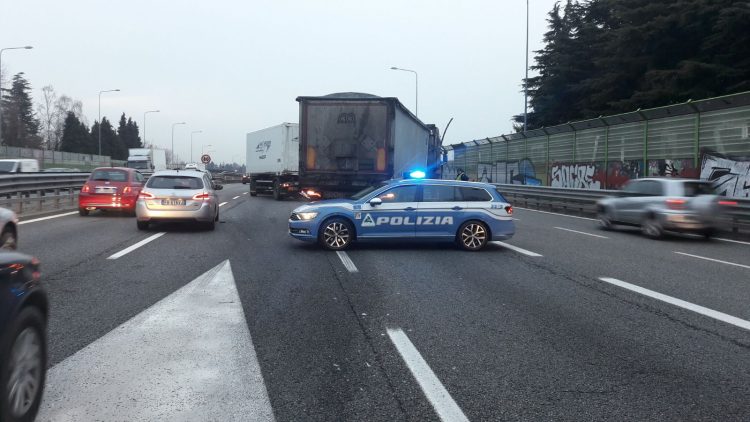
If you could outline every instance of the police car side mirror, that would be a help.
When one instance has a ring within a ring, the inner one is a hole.
[[[372,198],[369,202],[371,206],[377,206],[382,204],[382,200],[380,198],[376,197],[374,198]]]

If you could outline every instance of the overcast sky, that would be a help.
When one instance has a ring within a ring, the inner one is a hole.
[[[146,138],[160,147],[170,147],[172,122],[188,122],[175,128],[175,150],[182,159],[190,158],[190,131],[202,130],[194,135],[193,158],[197,159],[203,145],[211,144],[214,161],[245,162],[245,133],[286,122],[298,122],[297,96],[353,91],[398,97],[405,106],[415,112],[414,74],[390,70],[391,65],[419,71],[419,118],[442,129],[451,117],[455,118],[445,138],[446,145],[511,132],[511,115],[524,112],[520,83],[524,75],[525,5],[523,0],[340,1],[328,0],[222,1],[181,1],[137,0],[118,2],[99,0],[4,0],[0,12],[0,48],[31,44],[35,49],[3,52],[3,67],[10,74],[24,71],[33,88],[34,101],[39,100],[42,87],[51,83],[57,92],[82,100],[89,123],[97,119],[98,90],[120,88],[122,92],[102,94],[102,115],[116,122],[122,112],[137,119],[143,137],[143,111],[157,109],[162,112],[148,115]],[[547,15],[555,0],[530,0],[530,51],[540,49]]]

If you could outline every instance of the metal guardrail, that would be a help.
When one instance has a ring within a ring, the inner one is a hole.
[[[573,214],[592,217],[596,215],[596,201],[602,198],[615,195],[620,191],[612,190],[593,190],[507,184],[496,184],[499,191],[514,205],[527,208],[544,209],[561,212],[567,214]],[[738,205],[727,208],[725,214],[722,218],[724,225],[734,232],[742,231],[750,233],[750,200],[734,198],[728,198],[728,200],[736,201]]]
[[[91,173],[20,173],[22,174],[6,175],[0,176],[0,206],[12,209],[21,215],[27,206],[35,208],[39,211],[44,211],[45,207],[58,210],[64,204],[74,205],[79,191]]]

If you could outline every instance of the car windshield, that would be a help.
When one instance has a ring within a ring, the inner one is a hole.
[[[148,180],[147,187],[157,189],[186,189],[195,190],[203,188],[203,183],[201,178],[186,176],[153,176]]]
[[[16,162],[8,161],[2,161],[4,162],[0,162],[0,172],[9,173],[9,172],[13,172],[16,165]]]
[[[127,167],[135,169],[149,169],[149,165],[148,161],[130,161],[127,163]]]
[[[95,170],[92,174],[90,180],[95,181],[105,181],[124,182],[128,180],[127,172],[120,170]]]
[[[373,185],[366,188],[350,196],[349,199],[353,200],[357,200],[361,199],[366,196],[378,189],[379,189],[387,185],[387,183],[381,183],[379,184]]]

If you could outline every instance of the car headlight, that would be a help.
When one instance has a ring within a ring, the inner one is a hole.
[[[296,214],[298,216],[300,220],[307,221],[314,219],[318,214],[318,212],[301,212]]]

